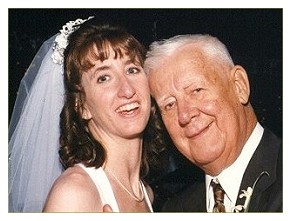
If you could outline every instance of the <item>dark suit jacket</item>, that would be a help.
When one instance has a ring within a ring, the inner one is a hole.
[[[240,190],[245,190],[249,187],[252,187],[255,181],[263,171],[269,172],[269,176],[264,175],[260,178],[255,187],[250,203],[249,212],[282,212],[282,141],[266,128],[265,128],[263,136],[246,169],[241,183]],[[205,181],[203,178],[203,181],[195,183],[184,191],[169,199],[164,205],[162,211],[167,212],[206,212],[206,200]],[[238,197],[236,205],[243,205],[245,198],[241,199]]]

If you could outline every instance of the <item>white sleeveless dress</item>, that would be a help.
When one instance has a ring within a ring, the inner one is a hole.
[[[119,212],[119,208],[110,183],[107,176],[102,167],[100,167],[97,169],[93,167],[86,167],[82,164],[76,164],[85,170],[91,178],[95,184],[101,198],[103,205],[108,204],[110,205],[114,213],[115,212]],[[148,196],[147,192],[143,183],[141,181],[143,191],[144,193],[146,202],[151,212],[153,212],[152,206]]]

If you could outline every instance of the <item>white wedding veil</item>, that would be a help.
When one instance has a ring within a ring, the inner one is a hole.
[[[87,19],[79,19],[67,22],[62,28],[59,33],[53,36],[43,43],[33,60],[21,81],[11,119],[9,127],[9,150],[8,154],[9,192],[9,212],[42,212],[48,194],[56,178],[62,173],[63,169],[59,159],[60,116],[64,103],[65,92],[63,79],[64,75],[64,70],[63,65],[64,57],[63,53],[68,43],[68,36],[77,29],[79,25],[94,17],[92,15]]]
[[[59,135],[60,137],[59,125],[60,113],[62,109],[64,96],[63,73],[63,65],[54,63],[52,57],[54,42],[57,34],[43,43],[20,83],[17,97],[10,122],[9,133],[9,212],[41,212],[43,208],[46,198],[51,187],[56,178],[62,173],[62,167],[59,158],[58,152],[59,148]]]

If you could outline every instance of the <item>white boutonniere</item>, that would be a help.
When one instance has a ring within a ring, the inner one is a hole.
[[[233,210],[233,212],[237,213],[240,212],[248,212],[249,208],[250,201],[255,187],[257,183],[261,178],[261,177],[265,175],[269,176],[269,173],[267,171],[263,171],[257,178],[252,186],[253,187],[248,187],[247,190],[243,190],[240,192],[242,192],[239,196],[239,198],[241,198],[245,197],[245,200],[244,205],[236,205]]]

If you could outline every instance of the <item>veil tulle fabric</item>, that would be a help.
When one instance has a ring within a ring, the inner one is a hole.
[[[12,116],[9,129],[9,212],[41,212],[50,189],[53,183],[63,170],[60,162],[58,153],[59,147],[59,116],[64,103],[63,65],[57,64],[53,62],[52,57],[54,41],[57,35],[55,35],[43,43],[22,80],[19,89]]]

